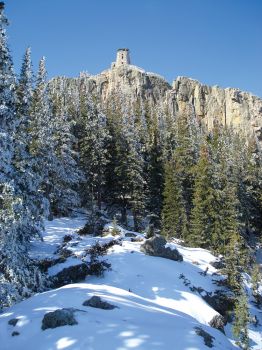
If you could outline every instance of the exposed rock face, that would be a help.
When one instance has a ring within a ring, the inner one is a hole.
[[[98,75],[90,77],[92,88],[92,92],[100,96],[102,103],[104,103],[117,92],[121,91],[128,101],[133,101],[140,97],[144,100],[146,99],[151,100],[154,104],[165,99],[166,92],[172,88],[169,83],[162,77],[153,73],[148,73],[138,67],[128,64],[125,65],[112,67],[111,69],[104,71]]]
[[[197,81],[186,77],[178,77],[173,83],[172,88],[165,79],[156,74],[146,72],[142,69],[130,64],[116,65],[112,64],[112,68],[105,71],[95,76],[89,77],[91,90],[101,98],[102,104],[104,103],[117,92],[121,91],[128,101],[133,101],[140,98],[144,101],[148,101],[152,105],[159,105],[167,107],[173,115],[185,112],[190,107],[199,119],[206,125],[208,129],[212,129],[216,122],[228,126],[232,125],[235,129],[244,131],[248,134],[255,133],[262,143],[262,99],[248,93],[235,88],[229,88],[223,89],[217,86],[210,86],[204,85]]]
[[[116,63],[112,63],[111,68],[104,71],[97,75],[90,75],[85,73],[81,73],[79,78],[63,78],[59,77],[54,79],[50,82],[51,90],[55,91],[59,90],[72,96],[75,102],[74,91],[82,90],[82,86],[100,102],[102,108],[111,104],[115,105],[114,98],[118,98],[121,95],[120,105],[124,103],[130,110],[134,111],[135,105],[141,102],[164,110],[168,110],[174,117],[179,113],[192,110],[198,118],[208,129],[212,129],[215,123],[232,126],[237,130],[241,130],[249,134],[255,133],[262,144],[262,99],[251,94],[234,88],[229,88],[223,89],[216,86],[210,86],[204,85],[195,80],[184,77],[177,77],[172,86],[162,77],[156,74],[147,72],[140,68],[130,64],[129,58],[124,57],[124,61],[118,59]]]
[[[172,260],[179,261],[183,261],[183,258],[181,254],[176,250],[169,247],[165,247],[165,246],[167,242],[163,237],[159,236],[155,236],[145,241],[145,243],[141,245],[141,251],[148,255],[166,258]]]
[[[185,111],[189,104],[193,107],[194,112],[199,119],[204,120],[204,122],[209,129],[212,129],[216,121],[224,125],[231,125],[238,130],[244,130],[248,133],[254,131],[262,142],[262,99],[259,98],[249,93],[240,91],[239,89],[229,88],[223,89],[216,86],[211,87],[206,85],[202,85],[198,81],[183,77],[178,77],[173,84],[173,89],[167,93],[168,97],[168,102],[171,107],[174,114]]]
[[[42,322],[42,330],[45,330],[49,328],[54,328],[63,326],[68,325],[76,325],[78,324],[74,317],[74,312],[77,310],[73,309],[63,308],[64,309],[59,309],[52,312],[49,312],[45,314],[43,319]]]

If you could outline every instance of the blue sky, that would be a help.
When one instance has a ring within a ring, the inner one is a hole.
[[[35,69],[41,56],[46,56],[49,77],[58,75],[77,76],[81,70],[95,74],[108,67],[115,58],[116,49],[127,46],[131,51],[132,63],[147,70],[161,74],[171,83],[179,74],[194,78],[206,84],[235,87],[251,92],[262,97],[262,0],[73,0],[6,0],[6,13],[11,24],[8,30],[10,48],[13,55],[16,72],[20,69],[21,59],[27,46],[31,46],[34,65]]]

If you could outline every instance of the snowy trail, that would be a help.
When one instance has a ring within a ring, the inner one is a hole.
[[[10,308],[0,315],[0,350],[54,350],[59,349],[82,350],[128,350],[132,349],[147,350],[201,350],[207,349],[203,338],[195,334],[195,327],[200,327],[214,337],[213,349],[225,350],[235,349],[234,345],[219,331],[210,327],[208,323],[216,313],[201,297],[198,293],[193,293],[180,277],[181,273],[189,279],[192,286],[200,286],[207,291],[214,291],[211,274],[215,270],[209,264],[214,258],[207,250],[178,247],[184,258],[184,262],[177,262],[161,258],[147,256],[140,252],[140,243],[132,242],[126,239],[122,246],[116,245],[110,249],[106,258],[111,264],[112,270],[106,272],[104,277],[87,277],[83,283],[70,284],[60,288],[36,295]],[[46,228],[45,239],[48,247],[33,244],[33,252],[35,256],[41,257],[41,251],[45,257],[53,253],[65,234],[71,233],[85,222],[80,218],[55,220]],[[76,312],[76,318],[79,325],[62,327],[41,331],[41,323],[45,313],[60,308],[73,308],[84,310]],[[103,310],[83,306],[82,303],[94,294],[119,307],[113,310]],[[15,327],[9,325],[8,321],[13,318],[20,319]],[[206,267],[210,267],[207,276],[203,276],[201,272],[205,271]],[[12,331],[18,331],[21,335],[12,337]],[[80,244],[91,241],[87,239]]]

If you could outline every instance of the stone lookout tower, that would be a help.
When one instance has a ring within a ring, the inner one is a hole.
[[[131,63],[130,60],[130,56],[129,52],[130,52],[128,48],[120,48],[122,49],[118,49],[117,52],[116,62],[113,62],[112,64],[112,68],[114,67],[118,67],[123,65],[127,65]]]

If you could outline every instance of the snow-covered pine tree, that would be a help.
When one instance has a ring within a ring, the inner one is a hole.
[[[80,166],[83,171],[85,179],[82,183],[81,190],[83,203],[91,202],[92,208],[97,205],[98,209],[101,210],[102,201],[105,199],[105,178],[106,166],[108,162],[107,155],[107,149],[109,138],[109,134],[107,128],[107,116],[96,107],[94,102],[88,94],[82,93],[80,101],[80,116],[77,123],[77,131],[78,145],[80,157]]]
[[[27,210],[27,204],[24,200],[24,194],[29,188],[21,188],[20,184],[16,183],[19,176],[18,172],[14,166],[16,143],[15,134],[18,122],[17,121],[15,89],[15,80],[13,69],[12,60],[7,45],[5,28],[8,22],[4,14],[4,3],[0,2],[0,7],[0,167],[0,269],[0,308],[9,305],[14,301],[29,294],[33,290],[37,290],[41,285],[41,275],[27,255],[27,245],[31,231],[27,228],[32,228],[31,217]]]
[[[123,114],[122,121],[122,139],[125,145],[126,153],[127,154],[123,154],[126,170],[125,178],[126,177],[125,184],[127,191],[128,198],[128,202],[132,211],[134,223],[134,230],[138,231],[141,227],[141,220],[144,214],[145,202],[144,190],[145,188],[144,161],[141,143],[136,129],[134,121],[134,117]]]
[[[43,57],[40,61],[36,82],[36,86],[33,92],[32,101],[30,111],[30,121],[29,132],[31,136],[29,147],[30,153],[34,160],[34,170],[38,177],[40,177],[40,189],[44,199],[44,215],[49,215],[50,206],[53,190],[51,180],[51,173],[56,173],[58,165],[55,153],[53,135],[54,130],[50,107],[50,102],[48,97],[47,74],[45,66],[45,58]]]
[[[178,114],[174,125],[175,131],[175,139],[166,151],[167,157],[174,144],[176,145],[171,158],[167,167],[165,178],[164,197],[162,215],[163,233],[168,234],[172,224],[172,216],[175,222],[173,230],[175,236],[187,239],[190,218],[190,214],[192,209],[193,185],[194,180],[193,173],[193,168],[197,160],[198,150],[199,144],[195,141],[199,131],[196,126],[194,119],[195,119],[194,115],[190,109],[183,114]],[[174,188],[172,191],[172,181]]]
[[[28,123],[28,117],[31,104],[32,100],[33,90],[33,76],[31,56],[31,49],[27,47],[25,54],[23,58],[21,70],[19,80],[16,88],[17,102],[17,110],[20,115],[24,117],[27,121]]]
[[[33,77],[31,57],[31,51],[29,47],[25,53],[19,78],[16,88],[17,106],[16,118],[17,124],[15,136],[15,149],[13,163],[16,170],[16,183],[20,190],[23,200],[24,205],[30,218],[29,226],[27,230],[29,238],[34,234],[39,235],[43,227],[43,196],[39,190],[41,182],[41,178],[35,171],[36,159],[29,153],[29,146],[32,140],[29,130],[30,126],[30,110],[32,101],[33,87]]]
[[[209,215],[212,223],[210,235],[211,247],[216,251],[222,254],[227,254],[229,244],[234,238],[238,242],[240,242],[240,232],[238,207],[237,188],[236,180],[234,174],[233,163],[231,148],[227,132],[222,126],[217,125],[209,137],[209,141],[211,150],[212,168],[213,206],[211,206]]]
[[[64,215],[69,213],[71,209],[79,204],[78,196],[74,187],[78,184],[80,177],[80,173],[76,166],[76,156],[73,147],[75,141],[71,131],[71,125],[67,117],[61,109],[57,108],[56,114],[52,114],[52,105],[49,96],[47,77],[44,57],[40,61],[36,84],[36,87],[33,93],[32,104],[30,112],[31,120],[29,130],[31,135],[30,152],[34,158],[35,164],[34,168],[37,175],[41,177],[41,191],[45,199],[46,215]]]

